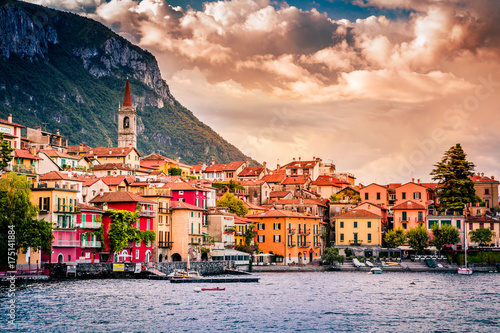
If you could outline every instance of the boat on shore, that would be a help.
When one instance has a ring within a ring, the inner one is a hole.
[[[383,272],[381,268],[377,267],[374,267],[370,269],[370,274],[382,274],[382,272]]]
[[[170,279],[198,279],[202,277],[198,271],[191,270],[189,256],[188,254],[187,261],[187,266],[186,270],[180,269],[175,270],[167,276]]]

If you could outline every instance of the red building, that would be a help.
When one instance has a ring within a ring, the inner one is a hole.
[[[102,216],[105,211],[97,207],[87,205],[78,202],[77,207],[80,212],[77,216],[77,220],[76,225],[79,236],[80,243],[81,255],[77,262],[90,263],[99,263],[101,260],[106,262],[109,256],[105,253],[103,254],[103,258],[101,258],[100,254],[103,243],[102,240],[98,234],[102,224]]]
[[[94,204],[98,207],[106,211],[109,209],[122,210],[133,212],[138,208],[139,217],[138,221],[134,223],[134,227],[141,231],[154,231],[156,211],[155,202],[140,196],[129,192],[106,192],[90,201],[90,203]],[[105,248],[101,254],[101,257],[108,256],[110,261],[119,262],[125,261],[130,262],[150,262],[152,259],[153,242],[149,241],[131,242],[119,253],[111,253],[109,246],[109,230],[112,222],[110,214],[104,213],[102,220]]]

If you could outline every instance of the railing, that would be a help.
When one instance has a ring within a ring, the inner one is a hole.
[[[296,233],[296,229],[292,228],[287,228],[288,234],[295,234]]]
[[[288,247],[294,247],[297,245],[293,242],[288,242]]]
[[[225,228],[225,231],[223,232],[228,233],[235,233],[235,229],[233,228]]]
[[[140,216],[153,217],[155,216],[156,212],[152,210],[140,210],[139,213]]]
[[[314,235],[317,236],[321,235],[322,233],[319,229],[315,231],[314,230]]]
[[[79,247],[80,245],[80,241],[78,240],[54,240],[54,241],[52,244],[53,247]]]
[[[320,248],[320,243],[316,243],[312,246],[315,248]]]
[[[362,240],[349,240],[350,245],[360,245],[362,244]]]
[[[161,248],[172,248],[173,242],[165,241],[159,241],[158,243],[158,247]]]
[[[100,222],[81,222],[83,223],[78,223],[77,222],[76,227],[88,229],[98,229],[101,227],[102,223]]]
[[[36,173],[35,170],[36,169],[32,166],[20,165],[13,165],[11,170],[17,173],[32,174]]]
[[[158,208],[158,213],[165,214],[169,213],[169,208],[161,207]]]
[[[101,241],[82,241],[81,244],[81,248],[101,248]]]
[[[53,212],[60,213],[78,213],[79,211],[76,206],[62,205],[54,205]]]
[[[57,229],[73,229],[75,228],[75,224],[71,221],[65,221],[59,222],[58,220],[57,225]]]
[[[300,230],[300,228],[298,233],[302,235],[309,235],[311,233],[311,229]]]
[[[298,247],[305,248],[309,248],[311,244],[311,242],[302,242],[300,243],[299,241],[298,246]]]

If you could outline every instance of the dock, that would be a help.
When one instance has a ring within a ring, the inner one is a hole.
[[[259,278],[251,277],[212,277],[214,278],[208,277],[204,278],[184,279],[172,279],[165,276],[154,275],[150,275],[147,279],[156,280],[170,280],[171,283],[250,283],[255,282],[253,283],[259,282]]]

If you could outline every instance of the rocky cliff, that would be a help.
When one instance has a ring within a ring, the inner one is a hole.
[[[117,139],[116,113],[123,96],[125,77],[130,77],[133,102],[138,110],[138,147],[142,154],[158,152],[174,158],[181,157],[184,163],[193,163],[210,160],[213,156],[219,163],[246,158],[237,148],[228,143],[186,109],[171,95],[167,83],[163,80],[156,60],[152,54],[132,44],[99,23],[89,19],[31,4],[10,0],[0,0],[0,117],[5,119],[8,113],[13,113],[15,121],[30,127],[43,126],[49,131],[61,130],[71,144],[85,143],[92,146],[116,145]]]

